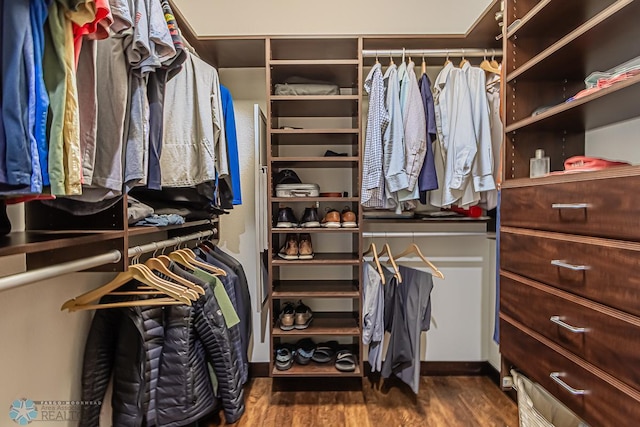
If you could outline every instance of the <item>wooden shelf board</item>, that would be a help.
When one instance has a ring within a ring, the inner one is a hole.
[[[620,0],[592,18],[514,70],[507,70],[507,83],[519,78],[549,80],[559,79],[582,80],[592,71],[609,69],[640,54],[640,46],[636,41],[636,32],[640,30],[637,25],[637,17],[640,10],[640,4],[631,0]],[[597,45],[595,40],[604,40],[609,44],[615,45],[615,50],[604,44]],[[621,32],[618,28],[629,28],[629,32]],[[623,53],[626,59],[620,59]]]
[[[302,66],[315,65],[358,65],[359,63],[358,59],[281,59],[279,60],[275,59],[271,59],[269,62],[270,65],[275,66],[279,66],[284,65],[288,66],[292,65],[294,66],[298,65]]]
[[[329,233],[350,234],[359,233],[360,231],[359,227],[353,228],[325,228],[321,227],[313,228],[293,227],[295,228],[272,228],[271,233],[276,234],[303,233]]]
[[[272,203],[290,203],[297,202],[301,203],[318,202],[359,202],[361,198],[357,197],[272,197],[271,200]]]
[[[360,336],[360,330],[357,320],[358,312],[317,312],[313,314],[313,319],[309,327],[305,329],[294,329],[290,331],[283,331],[276,325],[272,330],[272,337],[302,336]]]
[[[558,105],[536,116],[529,117],[509,125],[506,129],[507,134],[516,130],[529,131],[552,130],[582,131],[589,130],[636,117],[640,114],[640,74],[625,81],[620,82],[608,88],[602,89],[580,99]]]
[[[333,95],[329,96],[270,96],[272,117],[341,117],[352,118],[357,117],[358,111],[358,95]]]
[[[585,181],[636,176],[640,174],[640,166],[619,166],[597,171],[574,173],[554,175],[536,178],[524,178],[508,179],[503,181],[502,188],[514,188],[564,183]]]
[[[203,226],[210,225],[218,221],[217,219],[213,221],[207,220],[202,220],[187,222],[185,224],[177,225],[171,225],[163,227],[130,226],[128,230],[128,236],[136,236],[161,232],[180,229],[185,229],[199,227]]]
[[[475,223],[473,222],[482,223],[489,221],[491,218],[487,216],[484,216],[476,218],[462,216],[458,217],[427,217],[405,218],[406,219],[398,218],[399,219],[391,218],[387,219],[381,218],[363,218],[363,223],[392,223],[396,224],[409,223]]]
[[[325,129],[271,129],[270,133],[275,134],[313,134],[359,134],[359,129],[332,128]]]
[[[317,157],[272,157],[271,161],[272,161],[274,167],[316,168],[352,168],[357,165],[359,161],[359,157],[351,156],[319,156]]]
[[[273,282],[273,287],[272,298],[278,299],[293,298],[318,298],[322,297],[341,298],[360,298],[357,281],[353,280],[279,280]]]
[[[357,101],[360,97],[357,95],[273,95],[269,98],[272,102],[279,101],[353,101]]]
[[[509,31],[506,38],[511,38],[517,35],[518,38],[529,37],[541,37],[558,39],[563,36],[562,31],[565,34],[589,19],[611,4],[615,0],[607,0],[607,3],[600,0],[542,0],[528,11],[524,16],[520,18],[520,23]]]
[[[46,231],[28,231],[24,232],[13,232],[6,236],[0,237],[0,256],[12,255],[26,253],[24,254],[64,249],[109,240],[119,239],[124,237],[123,231]]]
[[[358,265],[360,261],[358,254],[354,253],[315,253],[314,258],[310,260],[286,260],[276,256],[271,263],[275,266],[296,265],[316,264],[314,265]]]
[[[325,364],[317,364],[313,361],[306,365],[301,365],[294,363],[292,367],[285,371],[280,371],[274,367],[272,371],[272,377],[362,377],[360,367],[356,366],[355,372],[342,372],[337,370],[332,362]]]

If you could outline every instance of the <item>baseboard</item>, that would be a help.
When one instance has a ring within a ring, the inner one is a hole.
[[[487,376],[498,386],[500,386],[500,372],[496,369],[487,361],[469,362],[458,361],[448,362],[421,361],[420,372],[422,376]],[[269,362],[251,362],[249,368],[249,374],[251,378],[262,377],[269,377]],[[365,376],[371,374],[371,367],[368,362],[364,362],[364,368]]]
[[[250,362],[249,365],[249,378],[269,377],[269,362]]]

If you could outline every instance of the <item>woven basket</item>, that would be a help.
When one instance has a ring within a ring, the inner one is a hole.
[[[514,386],[517,392],[519,423],[520,427],[589,427],[565,406],[540,386],[512,369],[511,373],[513,378]]]

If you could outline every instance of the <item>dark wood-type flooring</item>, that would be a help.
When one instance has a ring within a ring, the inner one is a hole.
[[[318,390],[312,388],[313,379],[274,380],[267,378],[257,378],[252,380],[245,390],[246,412],[235,426],[266,427],[341,427],[402,427],[425,426],[430,427],[481,426],[518,427],[517,406],[489,378],[480,376],[430,376],[421,378],[419,395],[415,396],[407,386],[393,380],[384,383],[367,379],[357,379],[355,385],[345,390],[344,384]],[[212,427],[228,425],[216,415],[199,426]]]

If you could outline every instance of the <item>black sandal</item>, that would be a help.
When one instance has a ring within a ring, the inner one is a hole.
[[[322,343],[318,344],[312,358],[314,362],[322,364],[331,362],[334,357],[336,352],[336,348],[338,344],[337,341],[328,341],[330,342]]]
[[[357,360],[355,355],[349,350],[344,349],[337,352],[335,364],[336,369],[342,372],[351,372],[355,371],[357,364]]]

